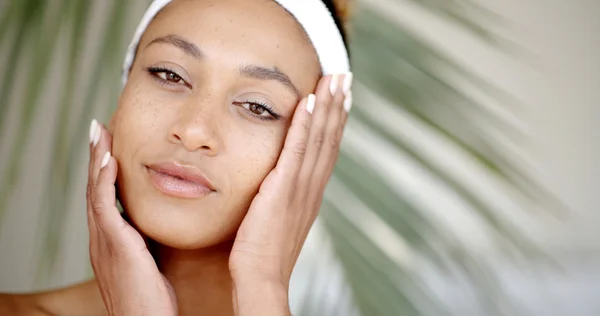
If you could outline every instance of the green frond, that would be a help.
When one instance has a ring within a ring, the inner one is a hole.
[[[299,294],[302,304],[298,315],[380,315],[447,315],[449,310],[438,301],[418,270],[423,264],[444,275],[460,274],[479,294],[478,300],[492,314],[516,314],[495,275],[493,267],[460,240],[452,228],[440,223],[428,208],[417,202],[412,192],[401,185],[379,163],[389,151],[410,160],[421,173],[453,195],[472,216],[480,220],[480,226],[499,249],[511,249],[525,257],[540,256],[538,249],[506,216],[503,210],[455,171],[440,162],[444,157],[427,152],[419,141],[427,138],[417,132],[407,132],[389,114],[398,115],[464,156],[477,172],[524,199],[554,206],[559,205],[540,185],[525,175],[522,164],[497,139],[498,134],[510,142],[517,143],[528,137],[517,126],[496,113],[501,112],[519,117],[522,106],[514,97],[482,78],[382,11],[381,3],[396,3],[391,0],[360,0],[352,24],[352,63],[355,76],[355,101],[338,161],[325,196],[319,222],[322,240],[328,244],[326,261],[314,253],[306,255],[307,287]],[[142,14],[130,1],[110,0],[98,37],[87,37],[94,15],[94,1],[44,0],[20,0],[7,2],[0,13],[0,48],[4,50],[7,62],[0,70],[0,140],[6,140],[9,109],[17,109],[19,122],[2,165],[0,180],[0,223],[4,225],[6,209],[23,173],[23,155],[31,137],[32,124],[44,103],[40,96],[47,87],[52,64],[59,59],[67,60],[60,83],[58,114],[45,141],[50,141],[53,149],[48,167],[39,179],[44,182],[36,250],[38,266],[36,273],[38,283],[46,285],[55,271],[71,203],[70,194],[81,175],[75,167],[86,159],[87,128],[93,114],[107,118],[115,108],[120,88],[119,74],[126,43],[133,31],[127,21]],[[507,23],[505,19],[472,0],[412,0],[407,2],[431,13],[500,51],[510,51],[518,46],[491,31],[490,25]],[[495,105],[483,104],[463,89],[462,82],[497,101]],[[379,141],[377,147],[358,137],[363,130]],[[92,58],[83,55],[92,40],[99,49]],[[17,94],[15,76],[25,81],[23,96]],[[56,56],[58,43],[68,46],[62,50],[68,56]],[[89,72],[82,72],[84,56],[91,62]],[[24,61],[30,66],[26,71],[18,71],[17,66]],[[16,99],[23,99],[23,104],[14,104]]]

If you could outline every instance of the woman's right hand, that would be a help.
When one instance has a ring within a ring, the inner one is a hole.
[[[152,256],[142,236],[122,218],[116,206],[116,194],[115,183],[117,175],[117,161],[111,157],[110,151],[112,139],[108,131],[94,119],[90,128],[90,156],[87,192],[87,211],[89,231],[89,247],[91,262],[102,297],[109,315],[157,315],[164,316],[177,315],[177,303],[173,289],[165,277],[160,273]]]

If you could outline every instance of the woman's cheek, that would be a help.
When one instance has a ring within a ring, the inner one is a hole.
[[[251,170],[259,180],[259,185],[269,173],[276,165],[282,149],[285,136],[285,129],[277,128],[270,129],[260,137],[254,137],[253,140],[249,140],[246,142],[252,146],[253,150],[249,150],[248,152],[254,152],[249,156],[253,157],[251,164],[247,166],[246,170]]]
[[[124,122],[128,122],[123,116],[123,111],[120,105],[116,112],[115,111],[111,120],[112,146],[112,153],[117,159],[120,157],[123,146],[122,142],[128,140],[123,137],[127,135],[127,133],[123,132]]]
[[[147,141],[155,134],[156,121],[161,117],[159,113],[156,113],[157,109],[149,102],[144,104],[143,100],[137,99],[131,99],[129,100],[123,99],[117,110],[114,114],[111,122],[113,133],[113,154],[117,157],[128,148],[134,150]]]

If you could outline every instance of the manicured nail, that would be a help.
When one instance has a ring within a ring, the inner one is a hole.
[[[100,139],[102,131],[101,126],[99,123],[96,123],[96,130],[94,134],[93,145],[94,148],[98,143]]]
[[[315,104],[315,96],[314,94],[310,94],[307,98],[306,105],[306,109],[308,112],[308,113],[312,114]]]
[[[94,118],[91,122],[89,132],[89,136],[90,144],[93,143],[94,139],[95,139],[96,127],[98,123],[97,122]]]
[[[338,75],[334,75],[336,74],[332,75],[330,82],[330,91],[332,96],[335,96],[336,93],[338,88],[339,83],[339,79]]]
[[[345,77],[343,83],[343,91],[346,96],[350,90],[352,83],[353,78],[353,74],[350,72],[348,72]]]
[[[111,156],[110,152],[108,150],[103,157],[101,164],[101,169],[105,167],[109,163]]]
[[[347,93],[343,104],[344,108],[347,112],[349,112],[352,106],[352,101],[353,103],[352,96],[352,91],[348,91],[348,93]]]

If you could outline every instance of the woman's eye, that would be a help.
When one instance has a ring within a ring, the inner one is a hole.
[[[148,72],[153,76],[164,83],[181,84],[188,85],[183,78],[176,73],[168,69],[160,67],[150,67],[149,69],[148,67]]]
[[[249,110],[254,113],[258,115],[261,115],[266,112],[266,110],[263,106],[255,104],[249,104]]]
[[[155,74],[164,80],[175,83],[181,83],[183,80],[180,76],[172,72],[168,71],[162,71],[164,72],[159,72]]]
[[[260,103],[251,102],[245,101],[247,102],[238,102],[238,104],[246,110],[250,112],[254,115],[260,118],[260,119],[269,120],[277,119],[278,117],[268,106],[260,104]]]

